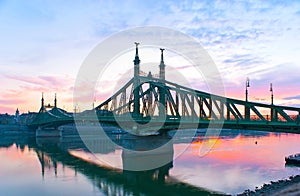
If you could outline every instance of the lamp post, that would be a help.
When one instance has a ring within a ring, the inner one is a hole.
[[[272,83],[270,83],[270,87],[271,97],[271,105],[275,104],[273,102],[274,97],[273,94],[273,90]]]
[[[248,102],[248,87],[250,87],[250,81],[248,77],[247,76],[246,83],[246,102]]]
[[[277,119],[277,114],[274,109],[275,108],[271,107],[271,121],[276,121]],[[272,83],[270,83],[270,87],[271,97],[271,103],[272,107],[274,103],[273,100],[274,99],[273,92],[273,88]]]
[[[246,82],[246,86],[245,84],[246,90],[245,89],[246,93],[245,91],[246,96],[245,111],[245,120],[249,121],[250,119],[250,109],[248,105],[248,87],[250,87],[250,81],[248,77],[247,76]]]

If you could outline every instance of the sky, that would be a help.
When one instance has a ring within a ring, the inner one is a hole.
[[[171,28],[183,32],[198,41],[209,54],[217,66],[223,79],[226,96],[240,99],[244,99],[246,77],[250,77],[249,100],[266,103],[270,102],[269,84],[273,82],[274,98],[274,104],[300,107],[300,1],[229,1],[225,0],[215,1],[139,1],[135,0],[113,1],[80,0],[70,1],[0,0],[0,113],[8,113],[13,114],[18,107],[21,113],[29,111],[39,111],[41,95],[44,91],[45,103],[52,103],[57,92],[58,106],[69,111],[73,111],[73,90],[76,77],[82,63],[95,46],[108,37],[121,31],[135,27],[146,26],[158,26]],[[188,66],[184,64],[177,66],[178,70],[188,73]],[[95,97],[96,106],[107,97],[99,95]],[[203,85],[196,83],[192,83],[193,88],[202,90]],[[171,57],[165,59],[166,66],[172,62]],[[134,56],[134,52],[127,64],[131,66]]]

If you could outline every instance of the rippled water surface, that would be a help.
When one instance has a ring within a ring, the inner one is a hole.
[[[220,137],[205,138],[201,131],[196,135],[191,145],[179,156],[171,162],[158,168],[145,171],[124,171],[120,169],[113,169],[108,165],[98,160],[98,156],[116,160],[117,167],[121,168],[127,165],[133,165],[133,159],[120,148],[113,149],[104,147],[94,156],[89,152],[76,134],[70,134],[64,133],[62,138],[37,138],[27,133],[0,132],[0,195],[81,195],[137,195],[141,194],[150,195],[186,195],[196,195],[212,193],[225,193],[234,194],[242,192],[247,189],[254,189],[268,182],[286,178],[292,175],[300,174],[299,167],[285,165],[284,156],[300,152],[300,135],[294,134],[236,130],[223,130]],[[141,148],[167,138],[156,136],[141,139],[142,142],[138,143],[139,138],[128,138],[127,134],[113,135],[118,142],[129,144],[135,148]],[[155,155],[158,160],[174,156],[186,147],[186,143],[180,140],[176,140],[170,150],[161,156]],[[203,149],[213,143],[213,148],[203,154]]]

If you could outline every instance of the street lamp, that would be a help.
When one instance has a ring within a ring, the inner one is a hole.
[[[246,83],[246,95],[245,110],[245,120],[248,120],[249,122],[250,118],[250,109],[248,103],[248,87],[250,87],[250,84],[249,79],[247,76]]]
[[[248,102],[248,87],[250,87],[250,81],[248,77],[247,76],[246,83],[246,102]]]
[[[271,105],[273,105],[273,101],[274,97],[273,94],[273,90],[272,83],[270,83],[270,87],[271,97]]]

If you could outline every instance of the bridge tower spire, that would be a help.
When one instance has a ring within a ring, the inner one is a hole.
[[[140,67],[139,69],[140,61],[138,53],[138,45],[141,44],[137,42],[133,43],[136,45],[136,51],[135,58],[133,62],[134,62],[134,67],[135,65],[134,70],[134,72],[135,76],[139,76],[139,71]]]
[[[160,48],[161,52],[161,59],[159,67],[160,71],[159,73],[159,77],[161,80],[165,80],[165,66],[164,62],[163,51],[166,49]]]
[[[56,93],[55,93],[54,106],[55,109],[57,106],[57,102]]]
[[[41,110],[44,110],[44,93],[42,92],[41,105]]]
[[[165,89],[164,87],[160,87],[159,90],[159,104],[160,102],[159,109],[159,116],[164,117],[166,114],[166,102],[165,93]],[[164,62],[163,51],[166,49],[160,48],[161,52],[161,59],[159,67],[159,77],[162,83],[164,84],[165,78],[165,66]]]
[[[139,81],[140,65],[140,61],[138,53],[138,47],[139,43],[137,42],[133,43],[136,45],[136,51],[135,58],[133,62],[134,62],[134,82],[133,86],[134,90],[133,89],[134,99],[134,108],[133,113],[138,116],[140,113],[140,109],[139,92],[140,87],[139,89],[140,82]]]

